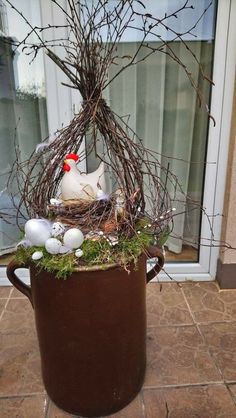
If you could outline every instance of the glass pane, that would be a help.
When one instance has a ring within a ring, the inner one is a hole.
[[[42,55],[39,55],[36,60],[29,65],[31,58],[26,56],[20,51],[14,51],[14,46],[11,45],[11,41],[23,39],[28,28],[22,22],[21,18],[7,5],[2,1],[0,7],[0,115],[0,212],[6,208],[13,207],[10,198],[5,190],[9,171],[15,159],[15,151],[17,146],[20,153],[20,158],[24,160],[29,157],[38,143],[48,135],[46,103],[44,71]],[[12,246],[19,240],[20,233],[16,225],[9,225],[0,219],[0,255],[7,253]],[[23,14],[35,25],[40,25],[40,16],[39,1],[35,0],[21,0],[20,5]],[[20,3],[16,0],[12,2],[18,7]],[[15,196],[15,203],[17,203],[18,196]]]
[[[143,141],[148,148],[160,153],[161,162],[166,168],[169,162],[170,169],[177,177],[185,193],[200,204],[203,196],[204,164],[207,146],[208,126],[208,116],[205,109],[198,107],[196,94],[182,68],[175,63],[166,53],[158,53],[130,68],[111,83],[107,95],[108,104],[115,110],[118,115],[128,115],[127,120],[129,124]],[[190,71],[195,82],[203,93],[205,101],[209,104],[210,96],[210,84],[201,80],[199,67],[189,52],[188,47],[193,52],[205,73],[211,78],[214,49],[214,40],[216,3],[214,3],[194,30],[195,38],[188,34],[185,38],[186,46],[177,40],[171,43],[171,47],[176,54],[187,66]],[[199,254],[199,234],[201,222],[200,210],[191,211],[191,205],[187,205],[188,217],[184,214],[176,217],[173,235],[168,241],[167,250],[167,260],[172,261],[198,262]],[[187,21],[187,27],[197,20],[209,3],[208,1],[191,1],[195,8],[190,17],[190,11],[182,14],[176,20],[176,31],[184,32]],[[153,14],[162,16],[164,11],[174,11],[184,4],[181,0],[163,0],[159,2],[153,0],[149,4],[153,10]],[[130,34],[118,45],[117,56],[133,56],[139,45],[138,39],[132,39]],[[185,206],[185,202],[176,202],[177,212],[182,212]],[[120,68],[116,65],[111,68],[109,75],[111,79]],[[167,40],[169,35],[167,31],[162,37]],[[139,54],[137,60],[143,57]],[[148,43],[154,42],[151,38]],[[159,45],[155,41],[155,46]]]

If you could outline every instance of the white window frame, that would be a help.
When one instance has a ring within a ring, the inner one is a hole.
[[[216,120],[216,127],[210,122],[208,141],[207,161],[214,164],[206,165],[203,206],[208,214],[223,213],[223,209],[230,131],[235,73],[236,57],[235,43],[236,35],[236,2],[232,0],[222,0],[218,3],[213,72],[213,78],[215,85],[212,90],[211,105],[211,112]],[[66,81],[64,74],[45,56],[45,71],[49,132],[52,134],[63,125],[69,123],[75,111],[78,111],[81,101],[79,94],[73,89],[69,89],[59,85],[62,81]],[[174,279],[179,281],[194,280],[214,280],[216,272],[217,259],[219,254],[219,249],[201,246],[199,263],[167,263],[165,267],[166,272]],[[50,0],[41,0],[42,25],[50,23],[60,22],[60,14]],[[215,239],[220,239],[221,231],[221,217],[214,218],[213,230]],[[201,232],[201,236],[206,237],[210,235],[207,219],[203,217]],[[0,285],[10,285],[6,277],[6,267],[1,267],[0,272]],[[23,280],[29,283],[29,274],[27,269],[18,269],[18,275]],[[165,281],[171,280],[165,273],[158,274],[158,280]]]
[[[6,33],[5,33],[7,29],[6,21],[5,17],[6,11],[6,7],[3,3],[2,0],[0,0],[0,14],[1,12],[1,8],[3,12],[2,14],[3,28],[2,28],[3,30],[0,29],[0,35],[6,36]]]
[[[204,190],[203,206],[208,214],[222,214],[223,210],[227,168],[229,144],[234,88],[236,57],[235,41],[236,37],[236,2],[233,0],[222,0],[218,2],[213,71],[213,78],[215,85],[212,89],[211,102],[211,112],[216,121],[216,127],[211,121],[209,127],[208,142],[207,161],[205,177]],[[174,279],[180,281],[192,280],[203,281],[207,281],[214,280],[216,275],[217,261],[219,254],[219,248],[200,246],[200,255],[198,263],[170,263],[166,265],[166,271]],[[213,232],[215,240],[220,240],[221,234],[222,216],[214,217],[213,228]],[[206,238],[211,236],[208,222],[206,216],[203,216],[201,231],[201,236]],[[165,281],[170,281],[169,277],[164,273],[158,275],[158,279]]]

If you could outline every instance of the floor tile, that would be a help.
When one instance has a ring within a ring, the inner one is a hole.
[[[12,286],[0,286],[0,299],[3,298],[8,298],[9,295],[11,290],[12,290]]]
[[[201,282],[193,284],[184,284],[182,288],[196,321],[201,323],[223,321],[227,320],[228,321],[236,320],[236,290],[219,291],[218,285],[214,282]]]
[[[147,285],[147,320],[148,326],[159,325],[171,325],[192,324],[193,322],[183,295],[180,287],[175,283],[167,284],[163,284],[160,292],[160,284],[156,283],[151,283]]]
[[[160,327],[148,329],[147,350],[147,370],[145,382],[145,386],[155,386],[185,384],[205,383],[210,382],[221,381],[221,376],[216,368],[212,359],[209,354],[202,338],[195,326],[182,327]]]
[[[60,409],[54,404],[50,400],[48,412],[46,418],[70,418],[74,417],[74,416],[65,412]]]
[[[168,408],[170,418],[236,418],[236,408],[225,386],[223,385],[209,385],[211,386],[197,387],[174,388],[162,390],[148,390],[143,393],[145,408],[146,418],[166,418],[167,414],[166,403]]]
[[[1,316],[3,311],[6,303],[7,301],[7,299],[0,299],[0,318]],[[0,324],[0,328],[1,330],[1,326]]]
[[[219,368],[223,374],[224,378],[228,381],[236,381],[236,322],[232,323],[220,323],[205,325],[200,325],[200,329],[205,337],[210,350]]]
[[[35,329],[34,320],[34,312],[32,307],[30,303],[27,299],[10,299],[4,312],[2,318],[0,322],[0,329],[1,333],[13,333],[15,334],[30,333]]]
[[[236,384],[229,384],[228,387],[230,391],[235,403],[236,403]]]
[[[134,401],[130,403],[127,407],[116,413],[108,416],[110,417],[108,418],[143,418],[143,412],[141,398],[140,396],[137,396]]]
[[[46,410],[46,401],[45,396],[34,396],[30,397],[25,397],[8,398],[0,399],[0,404],[1,418],[44,418]]]
[[[129,405],[120,411],[114,414],[110,415],[109,414],[109,418],[143,418],[143,412],[142,403],[140,395],[138,395]],[[56,405],[51,402],[50,403],[47,418],[66,418],[75,417],[72,415],[68,414],[65,412],[59,409]]]
[[[0,350],[1,354],[0,359],[0,396],[4,396],[35,393],[44,392],[44,390],[41,378],[40,359],[37,339],[33,331],[32,335],[22,334],[0,334]]]
[[[27,297],[22,293],[14,287],[12,292],[11,294],[11,298],[23,298],[27,299]]]

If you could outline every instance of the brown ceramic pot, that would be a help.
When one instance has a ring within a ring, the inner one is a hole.
[[[23,266],[13,261],[8,265],[7,274],[9,279],[15,287],[27,296],[32,304],[34,310],[41,357],[43,379],[47,393],[57,406],[72,414],[88,417],[97,417],[111,414],[125,407],[137,394],[141,388],[144,380],[146,357],[146,283],[150,280],[159,272],[163,265],[164,259],[162,251],[156,247],[150,247],[149,252],[150,257],[158,257],[158,262],[152,270],[146,273],[146,256],[142,255],[139,259],[137,268],[130,264],[130,273],[117,265],[90,269],[78,269],[66,280],[58,280],[53,274],[37,269],[33,263],[26,267],[30,267],[31,286],[25,285],[15,274],[16,269]]]

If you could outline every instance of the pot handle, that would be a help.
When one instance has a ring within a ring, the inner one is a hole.
[[[21,264],[16,261],[17,260],[12,260],[8,265],[6,270],[7,276],[10,282],[22,293],[26,296],[27,296],[33,306],[32,296],[31,287],[27,285],[22,281],[21,281],[15,273],[15,269],[16,270],[20,268],[26,268],[30,267],[26,264]]]
[[[161,270],[163,266],[165,261],[164,254],[162,249],[156,246],[150,246],[147,250],[147,254],[148,258],[152,258],[157,257],[158,259],[158,260],[154,267],[148,272],[147,273],[147,283],[155,277]]]

